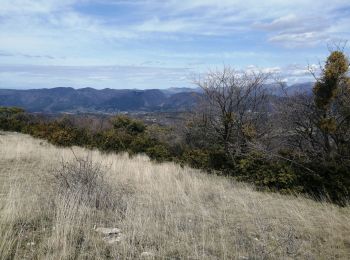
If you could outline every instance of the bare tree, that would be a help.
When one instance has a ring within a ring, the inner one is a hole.
[[[319,131],[317,129],[318,114],[314,104],[312,96],[305,93],[296,93],[292,95],[285,95],[279,102],[278,116],[280,125],[280,135],[279,139],[285,141],[282,143],[286,146],[280,148],[287,148],[294,151],[294,155],[299,157],[307,154],[315,158],[320,151],[321,147],[320,139],[321,140]]]
[[[234,157],[248,152],[251,144],[266,134],[266,124],[268,115],[267,106],[267,94],[264,85],[269,75],[262,73],[252,73],[238,72],[228,66],[222,70],[212,71],[208,73],[204,79],[200,79],[195,82],[203,91],[204,95],[201,106],[201,117],[202,123],[209,137],[216,140],[223,147],[225,154]]]

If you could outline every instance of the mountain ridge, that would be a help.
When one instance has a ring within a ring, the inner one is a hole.
[[[80,112],[108,112],[106,113],[143,111],[147,112],[160,111],[170,112],[174,111],[178,112],[191,110],[197,103],[202,93],[201,89],[197,88],[184,88],[150,89],[145,90],[133,89],[114,89],[108,88],[100,89],[96,89],[89,87],[77,89],[70,87],[56,87],[54,88],[32,89],[0,89],[0,106],[13,106],[20,107],[30,112],[54,113],[69,112],[73,113]],[[271,84],[265,86],[271,96],[282,96],[284,92],[292,95],[299,92],[307,93],[311,93],[312,89],[312,82],[296,84],[287,87],[283,90],[278,86]]]
[[[54,88],[34,89],[23,90],[0,89],[0,106],[15,106],[23,108],[30,112],[43,112],[47,113],[66,112],[113,112],[136,111],[153,111],[170,110],[181,111],[187,109],[188,104],[195,104],[199,95],[196,91],[190,91],[170,94],[158,89],[141,90],[133,89],[102,89],[86,88],[76,89],[69,87],[58,87]],[[181,94],[182,101],[177,105],[172,103],[172,97]],[[186,107],[182,106],[181,103],[187,103]]]

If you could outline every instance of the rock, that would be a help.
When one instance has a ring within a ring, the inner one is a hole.
[[[147,251],[143,252],[142,252],[140,256],[142,258],[151,258],[155,257],[155,254],[151,252],[145,252]]]
[[[122,240],[122,235],[120,234],[113,236],[104,237],[104,239],[107,243],[111,244],[119,242]]]
[[[122,234],[120,229],[116,228],[110,228],[98,227],[100,228],[95,228],[95,231],[99,233],[103,236],[103,240],[110,244],[116,243],[121,241],[122,237]]]
[[[100,228],[96,228],[95,231],[104,235],[108,235],[117,234],[121,233],[121,230],[117,228],[108,228],[98,227]]]

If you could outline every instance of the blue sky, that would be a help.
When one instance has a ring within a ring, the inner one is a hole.
[[[257,70],[273,73],[290,84],[310,80],[307,65],[317,64],[325,58],[328,52],[327,45],[337,42],[350,39],[350,2],[341,0],[326,1],[304,0],[285,1],[271,0],[262,1],[210,0],[190,0],[186,1],[174,0],[0,0],[0,88],[34,88],[66,86],[78,88],[84,87],[107,88],[145,88],[192,87],[192,77],[227,64],[238,70]]]

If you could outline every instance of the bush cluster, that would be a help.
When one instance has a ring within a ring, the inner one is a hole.
[[[327,162],[296,160],[275,160],[267,159],[264,154],[252,153],[232,159],[228,157],[220,147],[206,139],[200,134],[194,134],[190,137],[196,144],[187,142],[185,137],[176,142],[162,140],[156,137],[162,135],[163,128],[146,126],[143,122],[124,116],[114,116],[109,119],[110,127],[102,130],[92,130],[85,127],[80,127],[73,123],[72,117],[64,116],[54,120],[44,119],[30,114],[19,108],[2,108],[0,110],[0,129],[7,131],[15,131],[24,133],[47,140],[51,143],[60,146],[80,146],[98,149],[105,152],[128,152],[131,156],[140,153],[146,154],[155,161],[172,161],[210,172],[231,176],[238,180],[253,183],[257,188],[286,193],[304,192],[310,194],[316,198],[325,198],[342,205],[346,204],[350,196],[350,165],[332,160]],[[284,157],[288,159],[289,154],[285,152]]]
[[[27,113],[23,110],[19,108],[10,108],[0,107],[0,129],[7,131],[15,131],[29,134],[35,137],[45,139],[54,145],[67,147],[70,146],[81,146],[91,148],[96,148],[102,151],[109,152],[127,152],[131,155],[142,153],[146,154],[152,159],[159,161],[171,160],[171,156],[167,145],[161,142],[149,134],[147,127],[142,121],[132,119],[126,116],[115,116],[110,118],[111,127],[107,129],[93,131],[85,127],[80,127],[74,124],[73,117],[64,116],[54,120],[42,118]]]

